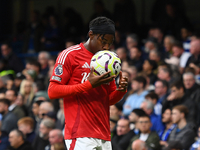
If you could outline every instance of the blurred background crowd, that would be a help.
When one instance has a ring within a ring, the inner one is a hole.
[[[94,13],[90,15],[90,20],[98,16],[105,16],[112,19],[116,25],[116,29],[115,40],[110,49],[116,52],[122,61],[122,73],[129,77],[128,91],[121,101],[114,105],[110,106],[110,120],[111,138],[113,150],[190,150],[200,149],[200,74],[200,30],[190,21],[185,12],[183,6],[183,1],[179,0],[175,1],[166,0],[162,0],[155,1],[151,14],[152,23],[147,25],[142,25],[137,23],[137,16],[135,12],[135,5],[133,1],[129,0],[119,0],[115,2],[113,13],[106,9],[102,0],[96,0],[94,3]],[[28,149],[43,150],[65,150],[63,135],[64,123],[65,121],[63,111],[63,99],[53,100],[49,99],[47,92],[49,82],[57,56],[64,49],[81,42],[85,42],[87,38],[88,26],[88,22],[84,23],[82,16],[75,9],[68,7],[64,12],[63,16],[59,16],[53,6],[48,6],[42,14],[37,10],[32,11],[30,17],[30,22],[26,25],[26,21],[20,20],[16,25],[16,33],[8,36],[0,36],[1,53],[0,68],[0,150],[24,150]],[[118,78],[116,78],[116,85],[118,82]]]

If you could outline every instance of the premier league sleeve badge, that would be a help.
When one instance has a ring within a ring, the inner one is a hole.
[[[57,74],[59,76],[63,74],[63,70],[62,65],[58,65],[55,69],[54,71],[56,76]]]

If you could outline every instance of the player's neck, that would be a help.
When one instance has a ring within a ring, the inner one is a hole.
[[[90,39],[89,39],[83,44],[86,49],[90,52],[93,53],[91,49],[90,48],[89,44],[90,42],[89,43]]]

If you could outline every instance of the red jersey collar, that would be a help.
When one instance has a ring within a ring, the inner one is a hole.
[[[87,53],[92,56],[95,55],[93,53],[88,50],[84,47],[83,43],[80,43],[81,48]]]

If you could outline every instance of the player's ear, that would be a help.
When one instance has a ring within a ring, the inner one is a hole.
[[[94,36],[93,31],[91,29],[88,33],[89,38],[92,39]]]

